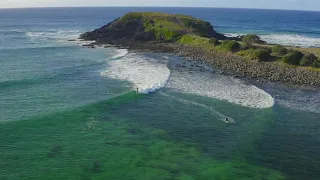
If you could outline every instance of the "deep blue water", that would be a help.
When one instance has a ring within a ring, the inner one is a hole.
[[[265,40],[289,45],[320,46],[320,12],[264,10],[199,8],[129,8],[53,8],[31,9],[0,9],[0,179],[174,179],[303,179],[318,180],[320,175],[320,125],[320,93],[318,89],[310,90],[260,84],[255,85],[227,76],[219,75],[216,71],[208,72],[190,71],[189,68],[177,68],[190,63],[195,67],[201,65],[167,54],[129,52],[125,49],[103,48],[88,49],[81,46],[85,42],[68,40],[77,39],[81,33],[97,28],[128,12],[137,11],[154,11],[189,15],[211,22],[217,31],[231,35],[237,35],[245,33],[258,33]],[[142,92],[158,91],[153,93],[140,95],[130,92],[137,88]],[[226,117],[230,119],[230,125],[223,122]]]
[[[55,8],[33,9],[0,9],[1,27],[1,31],[12,30],[12,28],[19,29],[22,25],[36,30],[43,28],[43,22],[47,28],[53,28],[58,27],[69,28],[75,30],[89,30],[103,25],[128,12],[143,11],[153,11],[180,14],[184,14],[196,17],[208,21],[213,24],[216,30],[220,32],[235,35],[250,33],[262,34],[262,38],[270,42],[279,43],[290,45],[313,46],[320,46],[319,40],[320,36],[320,12],[312,11],[269,10],[245,9],[200,8],[154,8],[150,7],[146,8],[132,7],[99,7],[95,8]]]

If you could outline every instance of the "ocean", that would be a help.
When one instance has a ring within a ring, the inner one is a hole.
[[[318,180],[320,176],[320,91],[316,89],[304,89],[244,80],[219,74],[219,70],[166,53],[130,52],[126,49],[106,48],[100,47],[92,49],[81,47],[87,42],[76,40],[80,34],[100,27],[128,12],[137,11],[153,11],[189,15],[211,22],[217,31],[232,36],[255,32],[268,42],[294,46],[313,47],[320,47],[320,12],[269,10],[206,8],[178,8],[98,7],[96,8],[47,8],[25,9],[0,9],[0,179],[138,179],[175,179],[179,180],[200,179],[269,179]],[[199,70],[190,70],[191,65]],[[229,123],[225,123],[225,118],[229,118]],[[138,87],[140,94],[135,92]]]

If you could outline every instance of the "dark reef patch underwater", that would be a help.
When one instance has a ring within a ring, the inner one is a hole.
[[[249,164],[242,155],[252,151],[251,147],[255,137],[248,138],[239,150],[232,155],[230,150],[217,153],[226,154],[224,159],[216,159],[214,153],[206,150],[213,147],[205,141],[196,142],[202,137],[193,137],[181,138],[179,134],[194,131],[193,134],[198,134],[203,136],[212,135],[216,138],[229,137],[228,132],[216,131],[195,132],[204,127],[189,127],[173,117],[168,124],[158,124],[164,128],[155,128],[156,122],[152,121],[148,122],[130,116],[130,110],[124,115],[117,113],[125,107],[141,105],[146,95],[137,95],[134,91],[121,96],[105,101],[74,110],[28,120],[0,125],[1,143],[0,179],[7,179],[246,179],[250,178],[257,179],[284,179],[283,175],[277,171]],[[252,127],[252,132],[257,127]],[[252,126],[260,126],[258,123]],[[173,128],[179,128],[174,131]],[[226,146],[234,146],[228,144]]]

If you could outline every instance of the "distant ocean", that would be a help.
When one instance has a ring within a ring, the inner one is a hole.
[[[80,34],[100,27],[128,12],[139,11],[153,11],[189,15],[211,22],[217,31],[232,36],[250,33],[255,33],[268,42],[295,46],[320,47],[320,12],[267,10],[204,8],[174,8],[103,7],[99,8],[50,8],[28,9],[0,9],[0,179],[153,179],[271,179],[318,180],[320,176],[320,125],[320,91],[315,89],[290,88],[272,84],[262,84],[258,82],[249,82],[220,74],[214,69],[165,53],[130,52],[126,49],[106,48],[100,47],[93,49],[81,47],[87,42],[76,40]],[[188,65],[211,70],[203,72],[189,70]],[[140,94],[136,94],[135,88],[139,88]],[[224,123],[227,117],[230,123]]]
[[[49,35],[63,36],[72,35],[101,26],[128,12],[141,11],[153,11],[169,13],[184,14],[199,18],[208,21],[213,24],[214,28],[220,32],[232,36],[251,33],[261,35],[262,39],[270,43],[280,43],[285,45],[300,46],[311,46],[320,47],[320,12],[310,11],[276,10],[240,9],[204,8],[154,8],[150,7],[146,8],[131,7],[115,8],[100,7],[102,8],[56,8],[34,9],[1,9],[0,12],[2,24],[1,25],[1,35],[8,35],[12,29],[11,23],[18,21],[21,25],[25,24],[29,27],[39,31],[43,29],[48,30],[39,32]],[[50,24],[53,31],[50,31],[50,27],[42,27],[38,28],[36,23],[27,21],[34,20],[38,23],[51,19]],[[54,32],[55,24],[67,31],[60,31]],[[29,36],[38,35],[37,31],[33,31],[28,34]],[[22,30],[20,26],[14,25],[16,31]],[[63,17],[63,22],[59,19]]]

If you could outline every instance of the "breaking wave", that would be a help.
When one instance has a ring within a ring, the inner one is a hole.
[[[129,51],[126,49],[117,49],[115,50],[117,54],[111,57],[114,59],[116,59],[124,57],[127,55]]]
[[[261,39],[269,43],[274,44],[280,44],[289,46],[308,47],[320,47],[320,38],[316,38],[308,37],[300,35],[288,34],[273,34],[269,35],[260,35]]]
[[[110,66],[105,72],[101,72],[101,75],[109,78],[121,80],[128,81],[132,83],[134,87],[139,89],[139,93],[145,94],[153,92],[162,88],[165,86],[170,78],[170,71],[165,64],[157,62],[157,60],[138,55],[139,54],[127,54],[120,59],[116,59],[108,62]],[[120,51],[118,55],[113,57],[123,55],[125,51]]]
[[[26,32],[26,36],[32,38],[38,38],[43,40],[48,39],[67,39],[78,38],[78,36],[80,33],[80,31],[76,30],[50,30],[46,31],[36,31]]]
[[[262,40],[266,41],[267,43],[274,44],[279,44],[288,46],[307,47],[320,47],[320,37],[318,38],[305,36],[301,35],[293,34],[267,34],[263,35],[258,35],[260,36]],[[225,35],[229,37],[238,37],[236,36],[245,35],[242,33],[229,33]]]
[[[269,108],[274,105],[274,101],[273,97],[261,89],[255,86],[245,84],[239,80],[231,77],[223,76],[215,74],[216,75],[211,75],[207,73],[192,73],[194,74],[186,73],[178,73],[173,76],[167,86],[167,87],[181,92],[199,95],[214,98],[247,107],[260,109],[265,108]]]

